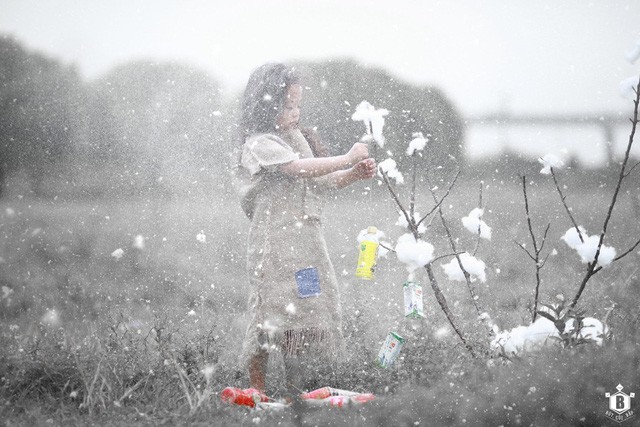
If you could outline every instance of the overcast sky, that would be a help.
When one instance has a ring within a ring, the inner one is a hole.
[[[382,66],[403,80],[440,87],[463,113],[474,114],[507,109],[513,112],[629,112],[629,103],[619,95],[618,82],[640,72],[640,63],[631,64],[624,58],[640,37],[640,0],[588,2],[584,0],[526,1],[515,0],[451,1],[343,1],[263,0],[227,1],[112,0],[106,1],[76,0],[46,1],[24,0],[0,0],[0,32],[12,34],[30,49],[36,49],[77,65],[82,74],[90,79],[105,73],[116,64],[135,59],[181,60],[204,69],[216,78],[233,94],[241,89],[252,69],[266,61],[311,60],[338,57],[353,57],[366,64]]]

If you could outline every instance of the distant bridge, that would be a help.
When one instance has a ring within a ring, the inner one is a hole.
[[[589,125],[601,127],[609,162],[614,159],[613,145],[614,139],[614,128],[629,122],[631,118],[623,115],[607,113],[601,114],[566,115],[560,114],[546,115],[548,114],[537,115],[533,114],[521,115],[512,115],[505,113],[497,113],[485,115],[467,117],[464,125],[471,126],[495,125],[500,126],[535,125],[550,126],[556,127],[561,126]]]

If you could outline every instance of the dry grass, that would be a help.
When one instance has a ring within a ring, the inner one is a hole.
[[[21,425],[51,422],[63,424],[205,424],[215,420],[221,424],[264,423],[297,424],[296,414],[247,414],[244,409],[221,406],[216,393],[228,385],[246,386],[246,379],[236,364],[243,332],[247,285],[243,277],[247,221],[227,193],[205,201],[186,199],[172,201],[54,202],[20,199],[0,200],[0,284],[6,288],[0,307],[1,417]],[[376,282],[357,282],[352,275],[356,254],[354,240],[361,228],[375,224],[395,240],[401,233],[392,203],[380,189],[364,196],[360,186],[328,204],[326,236],[341,285],[347,353],[336,387],[373,391],[382,397],[375,404],[347,411],[311,410],[298,414],[305,422],[359,425],[412,423],[458,425],[464,420],[478,424],[579,424],[581,418],[600,419],[606,408],[602,390],[611,391],[619,383],[638,391],[638,302],[640,298],[636,253],[615,268],[604,270],[588,286],[581,304],[593,316],[602,318],[611,304],[618,304],[609,320],[617,339],[603,348],[580,348],[564,352],[546,353],[505,366],[496,359],[470,360],[449,330],[444,317],[429,292],[425,292],[426,321],[406,321],[402,316],[402,286],[407,274],[391,256],[380,261]],[[502,327],[509,328],[529,321],[535,283],[533,268],[513,241],[528,241],[522,197],[517,180],[502,182],[484,178],[485,219],[494,229],[492,241],[481,245],[477,255],[487,263],[488,282],[475,285],[480,304]],[[548,250],[558,250],[542,273],[542,302],[560,292],[573,295],[584,268],[559,238],[570,225],[555,194],[537,177],[528,189],[535,228],[552,221]],[[462,328],[477,348],[487,348],[489,337],[478,321],[464,284],[446,282],[438,266],[434,270]],[[461,183],[443,206],[462,248],[474,248],[476,239],[457,223],[477,204],[477,182]],[[605,208],[607,188],[569,185],[570,203],[585,226],[596,231]],[[623,199],[613,216],[610,244],[623,247],[638,237],[637,223],[630,200]],[[408,337],[401,361],[391,370],[376,369],[370,363],[390,329]],[[435,220],[428,235],[440,254],[450,251]],[[276,395],[283,389],[277,359],[273,364],[270,393]],[[144,250],[131,247],[137,234],[145,236]],[[426,212],[432,205],[419,198],[418,209]],[[125,251],[121,260],[110,256],[119,247]],[[198,233],[206,234],[206,244],[195,239]]]

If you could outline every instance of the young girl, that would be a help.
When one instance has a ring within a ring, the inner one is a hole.
[[[278,350],[283,352],[287,386],[291,392],[316,386],[323,374],[332,375],[335,371],[336,357],[341,338],[341,315],[337,281],[323,235],[321,213],[323,196],[332,190],[344,187],[359,180],[372,178],[376,170],[375,160],[368,158],[367,144],[357,143],[344,155],[326,157],[326,151],[315,133],[299,129],[302,87],[294,69],[282,64],[266,64],[253,71],[244,94],[241,126],[242,138],[239,171],[244,172],[246,183],[241,190],[241,206],[251,222],[248,241],[247,270],[250,282],[249,322],[242,351],[248,366],[251,387],[264,390],[269,351]]]

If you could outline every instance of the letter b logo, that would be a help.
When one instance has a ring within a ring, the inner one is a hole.
[[[616,397],[616,409],[624,409],[625,407],[625,401],[624,396],[619,395],[617,396]]]

